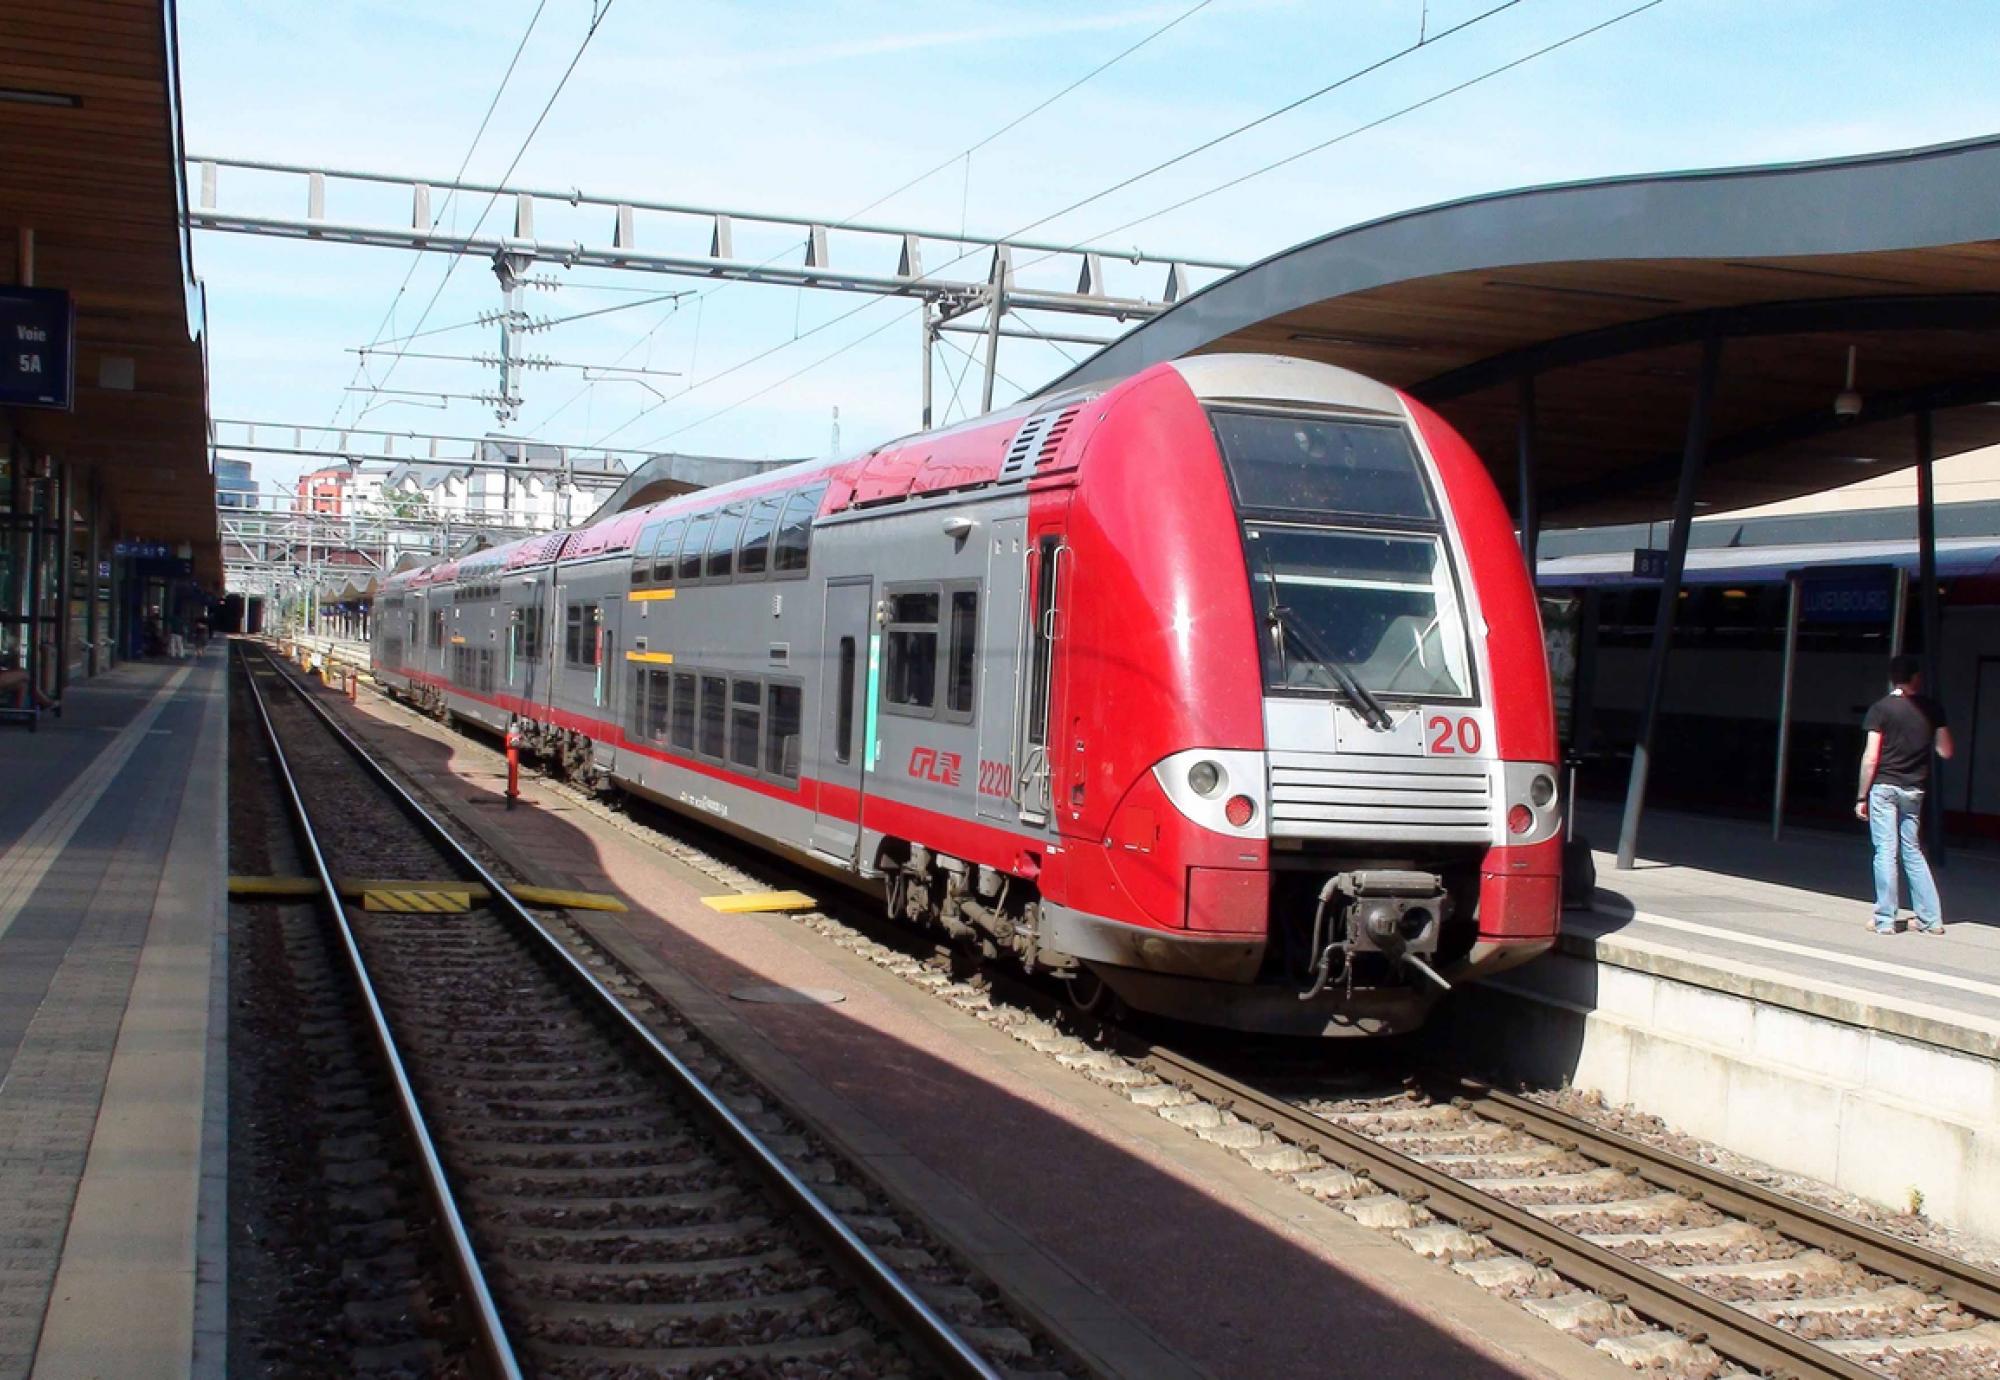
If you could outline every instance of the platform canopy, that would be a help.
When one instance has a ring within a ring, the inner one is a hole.
[[[1086,360],[1048,390],[1121,376],[1153,362],[1204,352],[1257,349],[1343,365],[1413,391],[1459,426],[1513,495],[1524,398],[1532,393],[1533,472],[1543,521],[1567,526],[1664,517],[1670,509],[1705,340],[1722,342],[1699,506],[1718,512],[1838,486],[1915,462],[1914,414],[1932,412],[1938,456],[2000,442],[2000,141],[2000,140],[1989,139],[1832,161],[1580,182],[1482,196],[1376,220],[1300,245],[1218,281]],[[1835,415],[1852,347],[1859,416]]]
[[[14,426],[32,450],[94,470],[126,536],[192,547],[197,575],[220,588],[221,570],[213,479],[208,462],[203,315],[183,213],[180,112],[172,0],[8,0],[0,6],[0,283],[17,284],[31,271],[35,286],[68,290],[76,309],[74,411],[16,410]]]

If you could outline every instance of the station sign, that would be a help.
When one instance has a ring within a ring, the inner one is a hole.
[[[70,410],[73,405],[74,369],[74,306],[67,291],[0,286],[0,406],[38,407]]]
[[[173,555],[174,551],[170,543],[153,541],[121,540],[114,543],[114,555],[121,557],[130,557],[142,559],[158,559]]]
[[[1864,565],[1815,569],[1799,572],[1801,622],[1862,624],[1893,622],[1894,614],[1895,567],[1882,565]]]
[[[1665,580],[1668,571],[1669,553],[1665,549],[1634,549],[1632,574],[1635,578],[1653,580]]]

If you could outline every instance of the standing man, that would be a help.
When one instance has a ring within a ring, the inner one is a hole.
[[[1906,654],[1890,659],[1891,692],[1869,708],[1864,724],[1866,742],[1860,766],[1856,816],[1869,822],[1874,854],[1875,905],[1873,927],[1876,934],[1894,934],[1898,903],[1898,851],[1920,933],[1943,935],[1944,926],[1933,876],[1921,849],[1919,821],[1930,774],[1932,752],[1947,759],[1953,755],[1953,744],[1942,705],[1922,695],[1922,675],[1916,658]]]

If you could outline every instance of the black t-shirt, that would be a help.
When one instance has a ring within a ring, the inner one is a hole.
[[[1937,729],[1948,726],[1942,705],[1924,696],[1893,692],[1871,706],[1864,722],[1864,732],[1881,732],[1882,739],[1875,781],[1912,790],[1926,786]]]

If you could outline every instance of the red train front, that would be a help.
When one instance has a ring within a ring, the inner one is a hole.
[[[1055,831],[1041,869],[1041,943],[1081,961],[1131,1006],[1241,1029],[1380,1034],[1416,1025],[1441,985],[1523,962],[1553,944],[1561,905],[1553,711],[1536,603],[1509,519],[1482,465],[1449,425],[1403,395],[1343,370],[1279,357],[1208,356],[1147,370],[1086,406],[1064,443],[1078,458],[1074,483],[1030,492],[1030,536],[1061,538],[1054,573],[1048,781]]]

